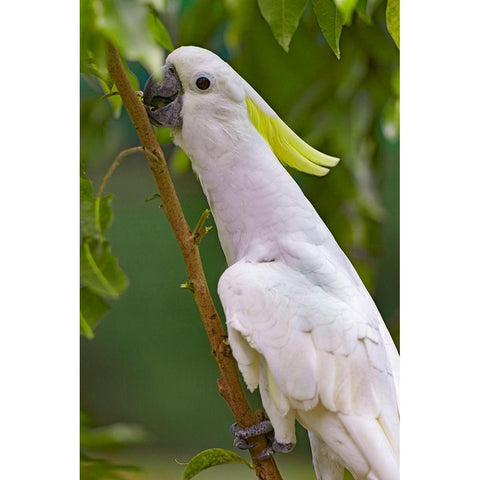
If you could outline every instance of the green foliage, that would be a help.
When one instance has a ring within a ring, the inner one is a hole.
[[[81,282],[80,299],[80,322],[81,332],[89,338],[93,338],[93,330],[103,315],[109,311],[110,307],[105,298],[117,298],[125,292],[128,284],[127,278],[118,265],[118,261],[111,251],[111,245],[105,238],[107,230],[113,219],[111,205],[113,195],[102,197],[94,196],[91,181],[84,177],[80,177],[80,216],[82,239],[80,253],[80,278]]]
[[[81,36],[80,59],[80,71],[85,74],[94,77],[106,95],[112,108],[113,117],[119,119],[123,102],[118,95],[110,95],[116,91],[107,69],[106,60],[106,52],[107,42],[113,43],[126,60],[140,62],[148,69],[152,71],[158,71],[163,63],[163,53],[161,47],[172,51],[173,46],[168,32],[158,15],[165,7],[165,2],[160,0],[148,0],[139,2],[135,0],[80,0],[80,32]],[[137,78],[125,64],[127,73],[134,89],[138,91],[139,85]]]
[[[146,432],[140,425],[120,423],[101,427],[95,426],[89,416],[84,412],[80,412],[80,445],[81,449],[80,462],[80,480],[127,480],[124,474],[128,474],[128,478],[132,478],[131,474],[141,472],[141,468],[130,465],[123,465],[115,464],[107,460],[98,458],[91,456],[89,452],[97,450],[109,450],[127,445],[142,444],[149,438]]]
[[[111,208],[111,203],[113,199],[113,195],[102,197],[94,197],[93,192],[93,188],[90,180],[86,178],[80,178],[80,212],[81,228],[82,232],[85,237],[104,238],[107,230],[113,219],[113,214]]]
[[[85,454],[81,454],[80,459],[80,480],[127,480],[127,478],[131,478],[131,474],[134,473],[141,472],[140,468],[136,466],[115,464],[107,460],[91,457]],[[123,474],[128,474],[128,477],[127,477]]]
[[[335,0],[335,3],[343,19],[344,23],[349,23],[351,20],[352,15],[358,2],[358,0]]]
[[[186,154],[178,147],[172,155],[170,163],[174,172],[181,174],[188,172],[190,170],[191,166],[190,160]]]
[[[287,52],[289,51],[289,45],[292,37],[298,26],[302,14],[305,8],[306,0],[258,0],[261,13],[269,24],[275,37],[282,48]]]
[[[124,58],[131,61],[139,61],[152,71],[158,71],[164,61],[160,46],[172,50],[172,43],[168,33],[163,24],[158,17],[158,12],[164,9],[164,2],[156,1],[139,2],[134,0],[80,0],[80,29],[82,37],[80,57],[81,65],[81,71],[87,73],[98,72],[104,79],[108,77],[105,62],[105,41],[111,41],[118,49]]]
[[[388,0],[387,4],[386,17],[386,21],[387,27],[398,48],[400,48],[400,0]]]
[[[250,464],[237,454],[234,452],[220,448],[211,448],[213,449],[208,449],[201,452],[192,458],[186,467],[183,476],[183,480],[189,480],[200,473],[202,471],[208,468],[219,465],[233,463],[241,463],[247,465],[250,469],[254,468]]]
[[[123,58],[132,61],[137,61],[153,71],[159,71],[163,62],[163,54],[160,46],[172,51],[173,45],[168,32],[158,16],[165,7],[165,2],[161,0],[147,0],[139,2],[132,0],[80,0],[80,30],[81,36],[80,71],[98,84],[105,94],[103,98],[108,98],[114,119],[120,118],[122,106],[122,102],[109,75],[106,64],[106,52],[107,42],[112,42],[120,52]],[[80,180],[80,210],[82,237],[80,256],[80,277],[81,281],[80,310],[81,332],[89,338],[93,338],[93,330],[101,318],[110,308],[106,298],[119,298],[126,290],[129,281],[119,267],[117,258],[113,255],[110,244],[104,237],[113,217],[111,206],[113,196],[94,197],[91,181],[83,176]],[[138,79],[125,64],[127,74],[134,89],[139,90]]]
[[[337,9],[333,0],[312,0],[314,12],[315,12],[321,31],[328,44],[339,60],[340,57],[340,52],[339,41],[343,26],[342,18],[338,9]]]
[[[80,277],[83,284],[99,295],[110,298],[118,298],[125,292],[128,283],[125,274],[119,269],[117,258],[112,254],[110,243],[104,240],[88,239],[84,239],[81,244],[80,261]]]
[[[343,26],[351,24],[354,11],[369,25],[372,21],[372,13],[380,0],[312,0],[313,7],[321,31],[328,44],[339,60],[340,56],[340,38]],[[293,35],[298,28],[299,22],[306,5],[306,0],[257,0],[263,16],[269,25],[279,45],[287,52]],[[399,0],[388,0],[387,11],[387,23],[389,31],[399,48]]]
[[[111,308],[109,304],[99,295],[95,293],[87,287],[80,287],[80,322],[81,332],[90,339],[94,337],[93,331],[100,320]]]
[[[383,0],[359,0],[357,4],[355,9],[358,14],[363,21],[368,24],[372,24],[372,16],[375,10],[378,6]]]
[[[172,41],[168,32],[165,26],[161,21],[157,15],[153,14],[148,16],[148,24],[149,28],[158,44],[164,47],[167,51],[172,51],[174,48]]]
[[[227,19],[227,14],[224,1],[200,0],[174,2],[180,5],[179,17],[181,17],[181,21],[178,25],[178,41],[179,45],[202,45],[207,46],[210,39],[215,36],[222,25]]]
[[[145,430],[137,424],[117,423],[111,425],[100,427],[83,427],[81,434],[81,448],[87,450],[110,449],[127,445],[143,444],[149,437]]]

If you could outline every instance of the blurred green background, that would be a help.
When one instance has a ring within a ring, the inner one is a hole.
[[[355,266],[373,296],[398,346],[399,266],[399,148],[398,141],[399,53],[385,26],[385,2],[376,1],[371,24],[356,14],[340,39],[341,59],[337,60],[321,34],[312,7],[308,4],[287,53],[277,44],[255,1],[169,0],[162,17],[175,45],[198,45],[214,51],[231,64],[302,138],[325,153],[341,157],[341,163],[326,177],[318,178],[291,172]],[[108,184],[106,193],[114,193],[114,221],[107,236],[131,285],[97,327],[94,340],[81,339],[81,406],[97,426],[128,422],[140,425],[149,435],[142,445],[108,454],[121,461],[145,466],[147,478],[180,479],[184,468],[174,461],[186,462],[198,451],[213,447],[233,448],[228,426],[234,421],[216,386],[218,371],[191,294],[178,286],[188,279],[181,254],[158,200],[146,202],[157,190],[144,157],[137,155],[125,159]],[[95,102],[104,93],[94,80],[81,76],[81,156],[95,189],[116,155],[122,150],[140,143],[125,111],[115,120],[108,102]],[[189,225],[193,226],[208,205],[185,157],[169,143],[169,132],[158,130]],[[284,478],[314,479],[306,436],[299,427],[298,445],[292,454],[277,457]],[[216,284],[226,265],[214,228],[201,242],[201,253],[210,288],[219,309]],[[244,467],[232,464],[203,472],[198,478],[256,478]],[[149,75],[139,63],[128,63],[142,86]],[[258,395],[248,395],[253,405],[260,406]]]

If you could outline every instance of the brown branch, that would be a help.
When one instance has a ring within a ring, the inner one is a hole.
[[[211,297],[200,258],[198,246],[184,216],[169,173],[163,152],[156,139],[144,107],[139,101],[126,76],[119,53],[113,45],[109,44],[107,51],[107,66],[112,78],[115,83],[145,151],[163,203],[164,210],[173,230],[183,255],[194,297],[216,361],[221,375],[218,381],[218,388],[231,410],[239,426],[244,427],[252,425],[263,419],[263,412],[259,411],[253,412],[248,405],[238,374],[237,366],[226,338],[225,332]],[[281,476],[272,457],[261,461],[255,459],[266,446],[266,438],[262,436],[251,439],[258,444],[250,450],[257,477],[262,480],[281,480]]]

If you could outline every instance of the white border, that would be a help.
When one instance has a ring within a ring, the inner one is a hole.
[[[49,2],[7,2],[2,5],[0,39],[2,54],[1,94],[2,138],[0,205],[1,209],[1,289],[0,316],[2,324],[2,342],[0,356],[2,392],[0,396],[2,451],[1,477],[12,479],[64,479],[78,478],[79,353],[78,310],[78,212],[79,96],[78,64],[79,52],[79,21],[78,2],[57,1]]]
[[[423,2],[404,0],[401,9],[401,322],[402,358],[402,479],[453,479],[474,478],[479,475],[475,460],[478,456],[479,400],[479,337],[480,261],[479,196],[480,80],[478,61],[478,2]]]

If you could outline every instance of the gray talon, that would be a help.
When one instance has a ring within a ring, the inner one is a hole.
[[[268,420],[264,420],[254,425],[242,429],[238,427],[237,423],[232,424],[229,431],[235,436],[234,443],[234,447],[244,450],[253,448],[257,443],[249,444],[247,441],[248,438],[260,435],[265,435],[267,439],[267,447],[255,458],[261,460],[270,457],[276,452],[283,453],[288,453],[295,447],[295,443],[287,443],[283,444],[276,441],[273,428],[271,422]]]
[[[287,453],[291,452],[294,448],[295,447],[295,443],[285,443],[285,444],[277,442],[278,441],[273,441],[272,446],[273,451],[276,452],[283,453]]]
[[[234,441],[234,446],[239,449],[244,450],[250,449],[257,445],[257,443],[250,444],[244,439],[236,437]]]
[[[272,446],[270,445],[269,445],[257,456],[254,458],[257,460],[263,460],[270,457],[274,455],[275,452]]]
[[[234,423],[230,426],[230,433],[233,435],[235,435],[238,428],[238,424],[236,422]]]
[[[295,446],[295,443],[289,443],[283,444],[273,440],[273,442],[268,445],[255,459],[262,460],[268,458],[272,456],[276,453],[287,453],[293,450]]]
[[[273,432],[273,428],[271,422],[268,420],[264,420],[254,425],[242,429],[238,428],[236,423],[231,426],[230,429],[231,432],[235,437],[245,439],[256,436],[266,434]]]

